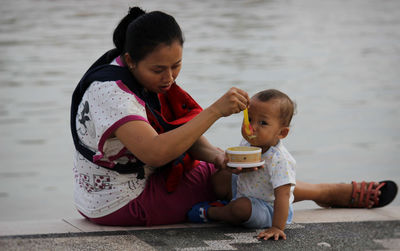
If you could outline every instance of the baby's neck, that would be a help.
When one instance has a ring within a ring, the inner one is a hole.
[[[262,148],[262,152],[261,153],[263,154],[268,151],[271,146],[262,146],[264,147],[260,147]]]
[[[262,154],[263,154],[268,151],[270,147],[278,145],[278,143],[281,141],[279,140],[275,143],[277,144],[272,145],[268,145],[260,146],[262,150]]]

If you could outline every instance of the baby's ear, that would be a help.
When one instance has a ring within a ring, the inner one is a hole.
[[[282,127],[280,131],[280,133],[278,137],[280,138],[278,139],[282,139],[285,138],[288,134],[290,129],[288,128],[290,127]]]

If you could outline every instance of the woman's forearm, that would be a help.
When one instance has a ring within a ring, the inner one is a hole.
[[[189,149],[203,134],[213,123],[221,117],[237,113],[246,108],[248,103],[248,96],[246,92],[236,88],[231,88],[228,92],[210,106],[201,112],[191,120],[185,124],[173,130],[160,134],[157,133],[149,124],[142,121],[135,121],[129,122],[116,129],[115,134],[120,141],[138,158],[143,162],[152,166],[161,166],[171,161]],[[200,157],[204,158],[204,155]]]
[[[143,162],[147,164],[155,167],[164,165],[176,158],[191,147],[201,136],[220,116],[220,115],[212,110],[207,108],[189,122],[175,129],[159,135],[148,123],[141,121],[134,121],[126,123],[120,127],[115,132],[115,134],[120,141],[138,158]],[[200,157],[204,159],[204,154]]]
[[[196,144],[195,149],[200,150],[204,150],[205,144],[208,144],[204,140],[200,140],[201,136],[208,130],[213,123],[221,117],[220,115],[214,112],[211,108],[207,108],[191,120],[178,128],[159,135],[154,139],[160,143],[159,147],[163,149],[166,156],[173,155],[177,155],[171,158],[179,157],[178,156]]]
[[[201,136],[192,146],[188,151],[192,157],[198,160],[205,161],[205,162],[214,163],[216,158],[218,154],[224,154],[223,150],[217,147],[216,147],[209,142],[205,136]]]

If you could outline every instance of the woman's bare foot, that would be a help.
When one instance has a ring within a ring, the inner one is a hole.
[[[317,204],[322,207],[357,207],[359,204],[360,193],[356,193],[354,199],[352,199],[353,189],[353,184],[343,184],[345,183],[335,184],[328,183],[322,184],[311,184],[298,181],[296,185],[294,193],[295,195],[295,201],[309,200],[313,200]],[[373,207],[375,203],[374,200],[374,196],[371,195],[367,204],[367,208]],[[374,183],[371,189],[375,189],[380,183]],[[361,183],[357,183],[358,190],[361,190]],[[362,205],[364,205],[366,197],[368,196],[364,195]],[[366,195],[368,186],[365,186],[364,190]],[[379,190],[378,195],[379,196],[381,192]]]
[[[361,183],[356,183],[354,188],[353,184],[331,184],[326,188],[330,190],[325,194],[325,198],[320,202],[316,201],[315,202],[322,207],[357,207],[372,208],[375,203],[375,197],[372,193],[369,197],[367,196],[368,190],[369,181],[366,186],[362,187]],[[376,189],[380,184],[375,182],[372,185],[372,190]],[[362,188],[364,190],[362,198],[360,197]],[[379,190],[377,196],[378,196],[377,201],[379,201],[379,196],[381,193]],[[354,192],[355,187],[356,191],[361,191],[359,192]],[[353,199],[353,192],[355,197]]]

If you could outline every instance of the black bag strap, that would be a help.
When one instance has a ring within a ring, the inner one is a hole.
[[[92,82],[97,81],[113,81],[120,80],[127,85],[129,89],[141,98],[143,97],[142,93],[143,89],[139,84],[138,85],[127,68],[113,65],[109,65],[110,61],[118,55],[114,49],[106,53],[95,62],[89,69],[82,78],[75,89],[72,96],[70,118],[70,124],[72,136],[75,148],[82,155],[91,162],[93,162],[93,157],[96,153],[82,144],[77,133],[76,120],[77,112],[83,96],[85,92]],[[137,161],[124,164],[117,163],[113,168],[102,166],[102,167],[125,174],[128,173],[138,173],[138,178],[144,178],[144,168],[143,170],[144,163],[137,159]]]

